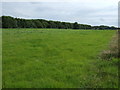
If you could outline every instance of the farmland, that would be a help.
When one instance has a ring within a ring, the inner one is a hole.
[[[108,48],[109,44],[116,32],[117,31],[111,30],[87,30],[53,29],[3,29],[2,34],[2,49],[3,79],[3,83],[2,81],[3,88],[96,88],[94,87],[101,88],[117,88],[118,86],[118,67],[117,63],[118,61],[115,57],[111,60],[103,60],[99,58],[99,54],[104,50]]]

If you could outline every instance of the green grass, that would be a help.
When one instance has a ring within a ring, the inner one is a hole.
[[[98,57],[101,52],[108,47],[110,41],[115,33],[115,31],[105,30],[102,31],[98,30],[70,30],[58,29],[60,30],[54,29],[3,29],[3,87],[6,88],[96,88],[117,88],[118,86],[118,66],[117,62],[118,60],[114,58],[110,61],[104,60],[100,60]]]
[[[2,89],[2,29],[0,29],[0,89]]]

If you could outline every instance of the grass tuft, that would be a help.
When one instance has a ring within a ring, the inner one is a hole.
[[[100,54],[100,58],[104,60],[111,60],[113,58],[118,58],[118,36],[117,33],[114,37],[113,35],[113,38],[110,43],[108,49],[101,52],[103,53]]]

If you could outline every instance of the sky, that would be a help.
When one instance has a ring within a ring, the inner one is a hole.
[[[33,0],[18,0],[17,2],[14,0],[3,0],[0,4],[2,3],[2,15],[11,16],[20,18],[33,19],[42,19],[58,21],[72,22],[77,22],[81,24],[87,24],[96,26],[97,25],[105,25],[114,26],[118,26],[118,1],[120,0]]]

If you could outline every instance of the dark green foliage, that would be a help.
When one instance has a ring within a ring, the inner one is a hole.
[[[0,28],[2,28],[2,18],[0,16]]]
[[[17,22],[18,28],[25,28],[26,24],[25,25],[25,20],[23,19],[17,19]],[[4,28],[4,27],[3,26],[3,28]]]
[[[43,24],[41,23],[39,19],[35,20],[33,20],[33,21],[36,26],[36,28],[43,28]]]
[[[76,21],[73,25],[73,29],[79,29],[80,28],[78,23]]]
[[[18,27],[17,24],[17,20],[15,18],[8,16],[2,16],[2,27],[5,28],[17,28]]]
[[[107,29],[116,30],[117,28],[113,26],[111,27],[102,25],[100,26],[94,26],[91,28],[96,29],[103,30]]]
[[[36,27],[35,23],[31,20],[27,20],[25,21],[26,27],[27,28],[36,28]]]
[[[2,22],[0,20],[0,24],[2,23],[2,28],[49,28],[64,29],[96,29],[94,30],[98,29],[102,30],[107,29],[113,29],[111,30],[117,29],[117,28],[113,26],[111,27],[102,25],[100,26],[94,26],[83,24],[78,24],[77,22],[73,23],[65,22],[55,21],[51,21],[50,19],[50,21],[42,19],[25,19],[15,18],[8,16],[2,16]]]

